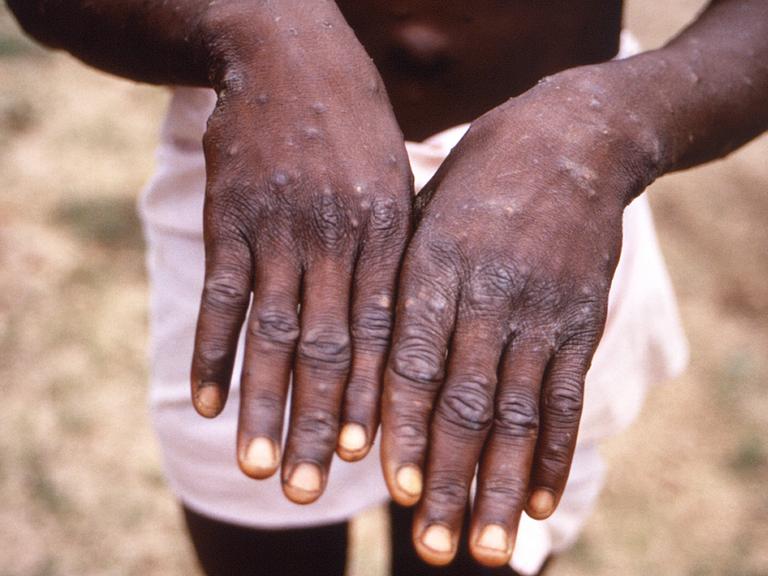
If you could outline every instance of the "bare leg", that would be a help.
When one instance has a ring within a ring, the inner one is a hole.
[[[184,507],[184,515],[188,530],[201,566],[207,576],[344,576],[348,538],[346,522],[307,528],[283,530],[263,530],[230,524],[209,518]]]

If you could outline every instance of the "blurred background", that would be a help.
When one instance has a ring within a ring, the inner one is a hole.
[[[88,69],[67,55],[47,52],[24,39],[4,6],[0,7],[0,381],[0,576],[197,574],[176,505],[165,487],[146,412],[146,292],[141,233],[134,210],[137,193],[151,172],[159,125],[168,96],[165,90],[122,81]],[[605,447],[610,466],[607,486],[592,520],[573,550],[553,564],[551,576],[654,575],[768,575],[768,215],[768,137],[764,137],[723,161],[660,180],[649,191],[692,348],[692,365],[684,377],[652,390],[638,423]],[[693,16],[703,3],[698,0],[630,0],[626,22],[646,47],[657,47]],[[380,512],[374,510],[355,524],[352,576],[383,576],[386,572]]]

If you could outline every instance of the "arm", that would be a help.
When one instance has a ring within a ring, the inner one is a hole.
[[[85,62],[112,73],[140,81],[162,84],[210,85],[209,76],[212,65],[210,50],[215,34],[206,24],[206,18],[215,14],[207,0],[197,0],[154,3],[137,0],[117,0],[110,2],[88,2],[80,0],[5,0],[25,31],[40,42],[52,48],[65,49]]]
[[[694,166],[725,155],[768,129],[768,3],[763,0],[714,0],[695,22],[660,50],[648,52],[627,60],[603,65],[618,76],[609,81],[618,88],[623,85],[630,90],[624,96],[626,106],[641,115],[641,121],[656,133],[652,157],[657,175]]]
[[[321,496],[335,449],[346,460],[361,459],[370,449],[378,424],[379,387],[388,345],[398,267],[410,227],[412,184],[404,143],[378,73],[332,0],[269,0],[169,1],[121,0],[9,0],[25,29],[49,45],[66,48],[87,62],[137,80],[213,87],[219,95],[204,138],[207,180],[204,219],[206,267],[191,373],[192,394],[197,411],[212,418],[224,408],[242,325],[247,325],[236,453],[243,472],[255,478],[269,477],[280,467],[285,494],[298,503],[308,503]],[[294,374],[290,426],[284,454],[281,439],[290,375]]]
[[[621,250],[623,208],[659,175],[720,157],[768,128],[768,4],[765,0],[724,0],[713,2],[697,21],[664,48],[624,60],[571,69],[544,79],[536,87],[478,118],[417,199],[419,222],[404,259],[392,348],[385,377],[382,411],[382,463],[390,492],[397,502],[417,505],[413,542],[424,560],[442,565],[455,555],[471,483],[477,469],[477,490],[469,536],[471,553],[484,564],[497,565],[509,562],[521,511],[541,520],[553,513],[564,490],[577,439],[585,377],[604,328],[609,288]]]

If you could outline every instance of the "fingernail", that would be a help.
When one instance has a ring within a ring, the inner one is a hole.
[[[275,444],[271,439],[264,437],[256,437],[250,441],[243,458],[241,464],[245,472],[250,475],[259,478],[263,478],[272,475],[278,466],[279,460],[278,449]]]
[[[315,493],[320,491],[321,487],[321,477],[319,468],[314,464],[304,462],[297,465],[289,478],[288,484],[293,488],[308,493]]]
[[[221,393],[217,385],[209,382],[205,382],[200,384],[197,392],[196,403],[198,409],[204,417],[214,417],[220,412],[222,405]]]
[[[406,494],[413,497],[420,497],[422,490],[422,475],[420,469],[413,465],[405,465],[398,470],[396,476],[396,482],[399,489]]]
[[[533,492],[529,498],[528,503],[528,508],[535,518],[544,518],[550,515],[554,508],[554,495],[549,490],[543,489],[538,489]]]
[[[348,423],[343,426],[339,438],[339,445],[342,450],[352,453],[358,452],[364,449],[367,445],[367,434],[364,427],[355,423]]]
[[[507,531],[503,526],[496,524],[489,524],[483,528],[477,541],[477,546],[496,552],[503,553],[508,553],[510,546],[509,536]]]
[[[426,529],[421,537],[421,541],[424,546],[437,553],[450,553],[453,547],[451,531],[445,526],[438,524],[433,524]]]

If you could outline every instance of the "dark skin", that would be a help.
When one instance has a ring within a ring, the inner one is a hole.
[[[145,3],[140,1],[7,0],[24,27],[41,41],[66,49],[91,64],[137,80],[213,87],[220,95],[205,140],[208,180],[205,214],[206,272],[192,371],[193,398],[199,413],[213,418],[224,406],[240,325],[248,323],[237,453],[242,470],[257,479],[281,470],[286,495],[296,502],[309,503],[322,494],[334,449],[347,461],[362,458],[370,449],[382,412],[382,466],[394,500],[418,507],[413,534],[418,553],[431,564],[451,561],[476,465],[479,479],[469,539],[474,558],[491,566],[508,562],[521,511],[540,519],[551,515],[564,489],[577,436],[585,375],[604,327],[609,287],[620,251],[622,210],[657,176],[723,156],[768,128],[768,3],[764,0],[715,0],[697,21],[664,48],[621,62],[607,62],[617,51],[621,4],[611,0],[475,2],[425,0],[312,2],[294,0]],[[402,136],[417,140],[463,121],[473,125],[411,208],[411,182]],[[278,449],[290,371],[295,373],[290,431],[283,456]],[[254,307],[246,319],[250,293]]]

